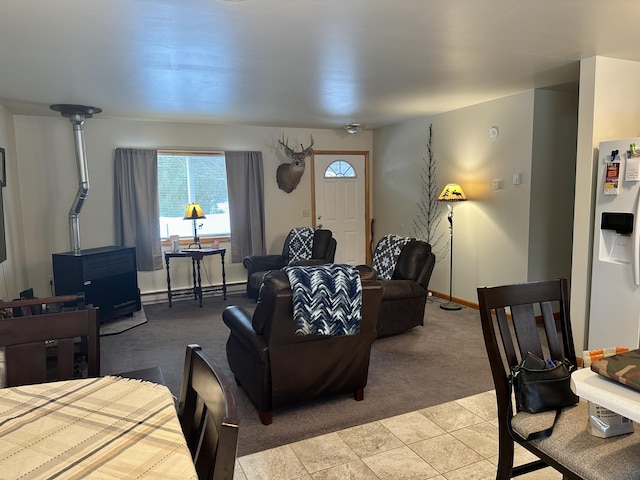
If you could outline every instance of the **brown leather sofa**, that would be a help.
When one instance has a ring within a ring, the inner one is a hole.
[[[404,246],[401,251],[391,278],[387,280],[379,280],[382,286],[382,301],[378,318],[377,329],[377,337],[382,337],[402,333],[420,325],[424,325],[424,314],[426,302],[428,295],[428,285],[435,263],[435,256],[431,249],[431,245],[423,241],[413,239]]]
[[[243,264],[247,271],[247,296],[250,298],[257,298],[262,281],[266,272],[270,270],[279,270],[288,264],[289,256],[291,233],[286,238],[283,247],[282,255],[256,255],[248,256],[243,259]],[[330,230],[322,229],[318,229],[314,232],[311,259],[303,261],[297,262],[296,265],[314,265],[326,263],[333,263],[336,251],[337,243]]]
[[[360,333],[348,336],[294,335],[292,292],[287,275],[282,271],[271,271],[265,276],[253,317],[239,306],[228,306],[223,313],[223,321],[231,330],[226,346],[228,362],[235,377],[257,408],[262,423],[268,426],[272,421],[272,410],[289,405],[301,403],[325,396],[352,392],[357,400],[362,400],[364,388],[367,382],[371,346],[376,337],[376,325],[382,292],[382,288],[376,280],[375,271],[367,266],[359,266],[363,294]]]

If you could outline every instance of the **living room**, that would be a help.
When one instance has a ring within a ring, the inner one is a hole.
[[[476,285],[570,275],[572,205],[577,93],[540,88],[431,117],[424,117],[352,136],[341,130],[288,127],[227,126],[103,118],[98,114],[84,123],[90,190],[80,216],[82,249],[114,244],[113,201],[114,190],[113,157],[115,147],[178,149],[260,150],[263,154],[267,253],[278,253],[290,228],[312,224],[303,212],[311,209],[311,175],[306,171],[295,190],[289,194],[278,189],[275,176],[276,167],[286,160],[276,142],[284,133],[292,144],[303,143],[312,135],[317,149],[343,151],[370,151],[372,214],[374,221],[373,242],[386,233],[413,236],[414,220],[420,215],[417,200],[421,194],[420,173],[426,156],[430,124],[439,190],[450,181],[461,184],[470,201],[456,205],[456,254],[453,267],[454,297],[474,305]],[[4,269],[8,280],[14,267],[18,278],[25,278],[26,284],[7,281],[8,294],[12,298],[27,285],[33,287],[37,295],[46,296],[50,293],[51,254],[70,250],[67,213],[77,187],[74,146],[69,121],[59,116],[10,115],[5,109],[5,117],[15,134],[15,148],[7,143],[8,179],[4,192],[6,232],[9,255]],[[138,272],[138,281],[143,299],[166,298],[166,271]],[[246,269],[226,255],[226,285],[242,291],[246,277]],[[442,294],[448,293],[449,261],[439,261],[436,266],[429,288]],[[186,288],[191,284],[190,265],[175,261],[172,265],[172,289]],[[221,282],[218,258],[207,264],[214,282]],[[494,142],[486,136],[490,126],[499,125],[500,135]],[[511,185],[511,174],[521,172],[523,184]],[[494,178],[504,178],[502,190],[490,189]],[[444,247],[448,242],[446,220],[440,224]],[[534,130],[534,124],[554,125],[549,131]],[[537,197],[554,194],[552,202],[536,202]],[[555,249],[537,247],[548,244],[552,235]],[[446,215],[444,204],[439,209]],[[24,263],[14,261],[23,257]]]
[[[85,133],[91,189],[80,217],[82,248],[113,245],[113,151],[117,146],[156,148],[170,147],[262,150],[264,159],[266,242],[269,253],[279,252],[285,235],[292,227],[312,224],[302,212],[311,208],[310,174],[303,175],[298,187],[288,195],[276,187],[275,170],[284,159],[276,141],[285,133],[292,142],[305,143],[312,134],[319,149],[342,151],[370,151],[372,216],[375,220],[375,236],[391,233],[410,235],[418,212],[419,177],[427,152],[429,125],[433,128],[433,152],[440,186],[453,181],[462,185],[470,201],[456,205],[455,258],[453,268],[453,296],[474,305],[476,286],[564,275],[572,278],[572,307],[576,345],[582,349],[586,326],[584,302],[588,294],[590,211],[592,184],[592,150],[600,139],[633,135],[636,131],[630,118],[637,116],[634,88],[621,79],[633,79],[640,68],[639,63],[598,57],[581,61],[580,102],[591,109],[579,108],[577,162],[555,143],[553,152],[541,151],[547,140],[575,131],[575,91],[537,89],[434,116],[426,116],[351,136],[340,129],[246,126],[102,118],[98,115],[86,122]],[[2,107],[0,140],[6,149],[7,186],[3,188],[8,259],[4,264],[4,297],[13,298],[28,285],[40,296],[50,294],[51,254],[69,250],[67,215],[77,184],[74,147],[69,122],[58,116],[15,115]],[[139,284],[143,295],[167,291],[165,272],[139,272]],[[449,269],[446,261],[437,263],[429,287],[436,292],[448,294]],[[548,206],[535,200],[545,192],[572,192],[572,169],[575,162],[575,206],[569,197]],[[246,273],[240,262],[227,264],[227,282],[231,285],[246,282]],[[190,279],[187,267],[177,276],[177,287],[187,287]],[[494,124],[501,129],[496,141],[488,140],[487,131]],[[504,179],[504,189],[496,191],[490,189],[495,178]],[[511,174],[522,173],[523,185],[511,185]],[[549,241],[553,239],[554,250],[540,251]],[[558,254],[544,262],[539,259],[552,251]],[[539,127],[546,124],[554,127],[545,133]],[[572,208],[576,217],[570,230]],[[541,172],[543,180],[536,182],[536,173]],[[609,79],[609,72],[622,72]],[[447,235],[445,221],[440,228]],[[554,167],[553,175],[543,173]],[[557,169],[566,164],[567,172]]]
[[[462,185],[469,201],[455,204],[455,256],[450,270],[448,254],[440,256],[429,286],[435,295],[448,297],[451,278],[454,300],[473,309],[477,305],[476,287],[562,276],[570,278],[573,333],[577,352],[587,344],[597,148],[600,141],[637,135],[640,122],[640,60],[635,53],[635,39],[623,39],[635,30],[635,14],[619,5],[594,8],[585,19],[573,1],[556,7],[565,13],[546,16],[541,5],[502,6],[498,0],[479,6],[469,2],[451,2],[450,16],[434,15],[435,3],[427,10],[421,2],[409,2],[408,18],[392,8],[357,0],[348,6],[276,0],[255,8],[276,10],[275,16],[251,15],[262,24],[277,24],[272,55],[262,58],[254,50],[240,61],[264,66],[270,75],[253,75],[254,95],[241,96],[246,111],[269,112],[268,121],[239,115],[207,115],[207,109],[232,101],[228,84],[211,78],[213,67],[204,69],[199,83],[192,76],[180,83],[181,70],[195,76],[197,59],[236,72],[223,51],[231,32],[219,30],[213,46],[190,58],[165,49],[173,31],[151,28],[136,30],[132,37],[115,38],[130,24],[119,9],[130,7],[119,1],[108,5],[108,15],[100,16],[100,1],[88,6],[72,1],[66,16],[75,20],[82,11],[90,16],[66,29],[43,9],[63,10],[60,5],[44,7],[31,0],[11,0],[3,17],[0,84],[0,147],[5,148],[2,194],[7,258],[1,265],[0,299],[15,299],[20,291],[31,286],[39,297],[52,292],[52,254],[69,250],[68,212],[78,185],[76,155],[69,122],[48,107],[56,103],[82,103],[104,109],[84,125],[91,188],[80,217],[82,249],[115,244],[113,150],[118,147],[263,152],[267,253],[280,253],[285,235],[293,227],[313,224],[313,185],[308,167],[296,189],[286,194],[276,184],[276,169],[287,159],[277,143],[284,135],[292,145],[307,145],[311,136],[318,151],[369,152],[371,233],[373,245],[384,234],[414,235],[414,222],[420,217],[421,175],[428,149],[430,130],[439,191],[449,181]],[[293,57],[295,35],[300,47],[329,37],[344,26],[366,40],[353,50],[330,42],[329,59]],[[160,19],[185,33],[185,17],[172,18],[173,2],[150,0],[131,7],[145,18]],[[103,92],[115,89],[105,75],[88,82],[72,68],[88,50],[91,61],[80,69],[84,74],[105,65],[118,78],[131,80],[111,102]],[[137,273],[144,303],[166,299],[166,271]],[[155,102],[167,108],[155,116],[115,108],[125,98]],[[244,291],[246,269],[226,256],[226,281],[233,293]],[[364,63],[374,51],[379,52],[373,73],[350,77],[352,65],[342,63],[345,51]],[[275,71],[287,79],[318,79],[314,90],[275,89]],[[175,262],[174,289],[188,288],[192,280],[188,262]],[[523,36],[550,45],[543,53],[512,45]],[[365,85],[366,78],[388,85],[389,97],[377,99]],[[174,117],[168,113],[177,99],[188,103],[190,116]],[[445,204],[441,204],[442,221],[437,232],[445,246],[449,238]],[[451,33],[401,45],[419,31]],[[494,26],[522,9],[530,14],[508,22],[501,37]],[[292,116],[311,99],[327,110]],[[220,283],[219,260],[206,263],[211,282]],[[368,124],[364,131],[352,136],[342,126],[354,121]],[[119,50],[138,58],[118,67],[112,63]],[[256,45],[268,42],[243,25],[239,30]],[[220,3],[222,9],[253,8],[252,2]],[[520,63],[507,70],[507,56],[518,50]],[[296,15],[303,6],[318,9],[314,18]],[[210,29],[205,20],[191,23],[194,33]],[[322,28],[311,35],[306,28],[320,17]],[[376,115],[379,100],[389,108],[384,119]],[[595,34],[597,21],[616,26]],[[571,38],[595,38],[579,48]],[[544,56],[548,61],[546,70],[533,66]],[[494,89],[486,89],[485,77],[498,82]],[[185,9],[208,8],[198,1]],[[616,48],[597,38],[621,42]],[[371,20],[370,11],[388,12]],[[186,101],[187,85],[195,95]],[[573,52],[553,50],[561,44]],[[148,41],[158,49],[143,50]],[[61,76],[59,65],[71,67]],[[359,50],[366,42],[368,55]],[[105,32],[101,26],[117,25]],[[467,91],[453,89],[463,84]]]
[[[117,147],[170,148],[232,150],[261,150],[264,158],[266,238],[268,252],[278,252],[290,227],[311,224],[311,187],[309,171],[303,175],[297,189],[288,194],[277,189],[275,168],[286,159],[276,144],[284,133],[293,144],[306,143],[312,134],[318,149],[337,151],[370,151],[371,216],[375,221],[374,241],[385,233],[413,234],[413,221],[419,216],[420,174],[426,154],[429,125],[433,125],[433,150],[439,187],[449,182],[461,183],[470,201],[456,205],[456,255],[453,265],[453,295],[463,303],[476,304],[476,286],[563,275],[571,278],[574,335],[578,350],[585,345],[590,284],[594,147],[602,140],[637,135],[635,124],[640,115],[634,81],[639,67],[622,21],[632,21],[633,5],[608,6],[603,17],[599,3],[582,4],[577,14],[567,5],[556,5],[553,16],[536,6],[519,5],[504,11],[502,21],[516,18],[554,19],[546,40],[533,32],[530,39],[516,34],[518,22],[507,23],[503,29],[482,29],[480,18],[490,22],[489,6],[465,5],[475,22],[466,31],[484,40],[473,45],[473,36],[465,37],[467,49],[536,41],[542,55],[523,56],[548,67],[535,74],[533,64],[521,73],[504,75],[510,57],[522,61],[523,48],[503,48],[499,70],[494,62],[476,62],[465,79],[447,62],[434,61],[448,50],[423,49],[433,62],[419,66],[447,81],[421,81],[429,86],[419,101],[387,101],[397,120],[383,124],[372,119],[364,132],[350,136],[341,128],[344,123],[367,120],[336,105],[332,106],[343,121],[331,123],[318,117],[315,127],[301,128],[312,120],[288,121],[299,108],[284,96],[264,99],[264,109],[245,104],[242,110],[258,113],[280,105],[280,115],[272,115],[273,122],[240,120],[236,113],[209,121],[198,102],[176,122],[168,115],[118,115],[112,105],[127,103],[116,97],[113,104],[100,102],[104,94],[87,95],[87,88],[133,94],[107,82],[83,82],[71,69],[65,74],[47,75],[47,70],[60,72],[64,62],[47,64],[43,58],[85,58],[94,62],[82,69],[83,77],[102,65],[85,51],[108,38],[84,21],[81,42],[61,26],[85,15],[103,18],[102,26],[116,22],[118,7],[102,13],[98,4],[69,13],[55,9],[43,15],[61,20],[32,28],[28,3],[16,1],[2,33],[5,46],[20,38],[15,49],[3,49],[3,89],[12,81],[16,92],[0,91],[0,145],[6,149],[6,185],[3,191],[7,260],[2,263],[4,284],[0,298],[15,298],[21,289],[31,286],[39,296],[51,292],[51,254],[69,250],[68,210],[77,187],[75,155],[69,123],[47,108],[60,102],[94,104],[105,111],[85,124],[91,190],[83,208],[80,224],[83,249],[113,244],[113,150]],[[416,5],[406,5],[406,10],[395,7],[386,12],[397,19],[411,19],[414,30],[399,26],[391,52],[408,41],[417,46],[422,42],[448,45],[445,30],[417,27],[447,15],[446,5],[431,6],[428,13]],[[260,6],[245,2],[219,2],[212,11],[211,21],[257,20],[242,13],[266,7],[273,21],[255,24],[278,30],[308,6]],[[390,75],[373,60],[382,82],[420,80],[415,54],[408,53],[406,62],[401,56],[388,57],[399,70]],[[574,22],[563,22],[563,16],[613,22],[623,34],[602,40],[581,30]],[[159,25],[170,27],[199,11],[165,5],[151,10]],[[159,295],[167,287],[163,272],[139,273],[142,295]],[[449,267],[446,261],[438,261],[429,288],[446,296],[449,290]],[[546,142],[577,128],[577,155],[572,160],[565,149]],[[549,182],[557,182],[555,193],[575,191],[575,201],[559,200],[552,206],[539,204]],[[383,20],[385,7],[369,4],[357,17],[373,28]],[[281,50],[282,74],[294,79],[294,71],[308,69]],[[227,280],[231,284],[245,281],[242,264],[227,264]],[[57,95],[42,97],[55,76],[61,80]],[[548,56],[550,49],[574,48],[579,54]],[[110,48],[145,45],[119,37]],[[179,288],[189,286],[187,266],[177,276]],[[157,49],[165,45],[159,36],[147,34],[148,44]],[[167,101],[156,89],[163,82],[153,81],[147,94]],[[331,14],[331,4],[317,11],[317,21]],[[390,50],[375,48],[376,42],[366,46],[371,53],[386,55]],[[291,38],[273,34],[274,45],[286,44]],[[344,30],[354,19],[345,13],[339,24]],[[300,46],[314,46],[314,41],[300,34]],[[500,133],[494,140],[488,139],[488,130],[495,125]],[[567,169],[550,175],[549,167],[560,163]],[[522,185],[512,185],[512,174],[522,174]],[[263,89],[279,83],[260,77]],[[503,86],[489,90],[487,80]],[[379,99],[371,98],[365,103],[369,109]],[[440,233],[447,235],[446,221],[440,225]],[[208,27],[201,22],[194,26],[206,32]],[[461,89],[457,94],[450,89],[455,82]],[[457,43],[448,53],[459,54]],[[576,113],[575,101],[579,86],[579,102]],[[485,78],[475,74],[486,68]],[[279,69],[258,62],[260,67]]]

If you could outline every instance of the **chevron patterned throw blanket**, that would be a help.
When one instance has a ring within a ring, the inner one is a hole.
[[[289,258],[288,265],[291,265],[300,260],[307,260],[311,258],[314,234],[315,230],[313,227],[298,227],[291,230],[290,234],[289,251]]]
[[[360,329],[362,298],[362,287],[358,269],[352,266],[339,264],[328,264],[316,266],[296,266],[282,268],[288,276],[292,288],[295,331],[295,335],[308,335],[312,334],[333,336],[350,335],[358,334]]]
[[[391,234],[383,237],[379,242],[374,253],[372,262],[372,266],[376,271],[379,279],[388,280],[392,277],[398,258],[403,247],[412,239],[408,237],[403,237]]]

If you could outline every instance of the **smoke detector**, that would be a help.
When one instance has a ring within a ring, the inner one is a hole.
[[[362,132],[365,126],[364,124],[354,123],[352,124],[348,124],[343,127],[348,133],[354,135],[359,133]]]

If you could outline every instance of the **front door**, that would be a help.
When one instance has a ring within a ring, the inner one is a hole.
[[[368,263],[367,252],[368,252],[369,232],[367,228],[369,216],[368,181],[368,152],[341,152],[315,151],[311,157],[313,179],[312,184],[314,189],[312,206],[314,218],[314,225],[331,230],[337,242],[335,263],[356,265]]]

